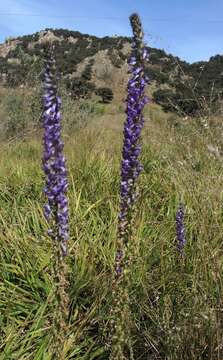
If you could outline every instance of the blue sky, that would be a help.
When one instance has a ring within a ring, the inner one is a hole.
[[[114,34],[131,36],[131,31],[128,19],[129,15],[133,12],[138,12],[142,20],[147,43],[151,46],[164,49],[164,50],[190,62],[205,60],[216,54],[223,54],[223,0],[134,0],[56,0],[2,0],[0,4],[0,42],[3,42],[7,37],[33,33],[47,27],[54,28],[63,28],[74,30],[99,36],[114,35]]]

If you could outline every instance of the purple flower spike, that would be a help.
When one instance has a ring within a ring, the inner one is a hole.
[[[49,229],[48,233],[51,238],[60,242],[61,252],[63,256],[67,255],[68,225],[68,201],[66,195],[66,191],[68,186],[66,165],[63,150],[64,145],[61,139],[61,114],[60,110],[61,104],[61,99],[57,94],[55,61],[51,54],[46,62],[44,76],[43,114],[42,116],[44,132],[43,143],[44,149],[42,161],[44,174],[46,178],[44,192],[49,202],[44,207],[44,211],[46,219],[51,225],[51,229]]]
[[[180,204],[176,214],[176,226],[177,244],[177,249],[181,256],[185,255],[184,254],[184,249],[186,242],[185,232],[184,221],[184,209],[183,204]]]
[[[118,230],[118,239],[116,261],[115,270],[116,268],[116,276],[119,277],[121,273],[120,268],[124,254],[124,248],[127,244],[131,235],[131,227],[133,215],[133,207],[137,197],[136,182],[143,168],[139,160],[139,156],[141,151],[140,138],[144,122],[142,111],[148,100],[144,93],[145,87],[148,82],[148,78],[145,74],[145,64],[148,60],[148,55],[143,42],[143,34],[141,22],[139,17],[136,13],[130,16],[130,20],[133,31],[132,53],[128,63],[131,76],[128,82],[127,90],[128,92],[126,102],[126,113],[127,117],[124,126],[124,135],[122,155],[121,168],[120,195],[120,208]]]

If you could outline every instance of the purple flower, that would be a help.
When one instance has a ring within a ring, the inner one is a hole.
[[[128,82],[127,89],[128,93],[126,101],[126,120],[124,126],[124,137],[122,154],[121,169],[120,196],[120,208],[118,230],[118,246],[117,254],[119,254],[122,249],[121,256],[116,257],[116,266],[115,266],[117,277],[121,274],[120,268],[124,255],[123,246],[127,245],[129,238],[131,235],[131,226],[133,215],[133,206],[137,198],[136,182],[143,168],[139,160],[139,156],[141,151],[140,138],[144,122],[142,111],[148,100],[144,93],[145,87],[148,82],[148,78],[145,74],[145,64],[148,60],[148,54],[143,42],[143,35],[141,22],[137,14],[132,14],[130,20],[133,31],[132,53],[128,62],[130,70],[131,76]]]
[[[66,165],[63,150],[64,145],[61,139],[61,114],[60,110],[61,104],[61,100],[57,94],[55,61],[51,54],[45,64],[44,78],[43,113],[42,118],[44,131],[43,144],[44,148],[42,162],[45,175],[45,185],[44,192],[48,201],[44,208],[45,216],[51,226],[48,232],[52,239],[60,242],[61,251],[63,256],[67,255],[68,226],[68,200],[66,196],[66,191],[68,186]]]
[[[184,254],[184,249],[186,242],[185,232],[184,221],[184,208],[183,204],[180,204],[176,214],[176,226],[177,244],[177,249],[179,252],[182,257]]]

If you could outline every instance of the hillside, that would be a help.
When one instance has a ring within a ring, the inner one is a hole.
[[[128,75],[127,59],[130,51],[130,38],[117,36],[100,38],[79,32],[60,29],[47,29],[31,35],[7,39],[5,43],[0,45],[0,83],[7,87],[13,87],[27,85],[32,85],[41,78],[42,64],[46,46],[52,45],[55,50],[55,54],[62,81],[73,98],[85,97],[89,98],[95,94],[102,96],[103,102],[110,102],[114,96],[119,98],[123,96]],[[161,50],[154,48],[149,48],[150,60],[147,71],[152,83],[151,94],[155,102],[163,106],[165,111],[175,111],[183,115],[195,115],[201,111],[217,111],[220,107],[222,98],[223,72],[223,56],[217,55],[207,61],[190,64]]]
[[[150,58],[146,71],[150,77],[149,94],[154,99],[145,106],[140,86],[145,78],[138,76],[142,59],[134,65],[133,88],[126,90],[128,75],[127,59],[130,49],[130,39],[119,37],[98,38],[70,31],[48,29],[32,35],[8,40],[0,46],[1,65],[0,70],[0,236],[1,240],[0,269],[0,360],[223,360],[223,248],[222,243],[223,221],[223,171],[222,116],[215,116],[222,97],[221,86],[222,56],[215,56],[208,61],[191,65],[161,50],[149,48]],[[60,78],[58,85],[59,101],[55,84],[55,68],[49,65],[42,85],[43,57],[49,44],[54,45]],[[134,13],[130,18],[136,44],[135,55],[142,44],[140,19]],[[66,241],[69,252],[65,256]],[[186,113],[194,116],[178,116]],[[127,107],[123,100],[127,96]],[[63,244],[63,254],[59,251]]]

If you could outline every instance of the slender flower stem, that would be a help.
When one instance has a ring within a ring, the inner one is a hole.
[[[66,279],[66,266],[63,257],[67,255],[68,225],[68,200],[66,196],[67,186],[68,188],[67,173],[63,151],[64,144],[61,139],[61,114],[60,110],[61,104],[61,100],[57,93],[55,60],[50,52],[45,63],[44,80],[43,109],[43,113],[42,117],[44,130],[43,143],[44,148],[42,162],[46,180],[45,185],[44,192],[47,198],[47,203],[44,207],[44,213],[49,225],[48,235],[51,237],[53,245],[53,262],[55,294],[55,305],[54,332],[54,358],[62,359],[63,344],[66,333],[66,324],[68,316],[68,300],[67,289],[68,283]]]
[[[133,32],[132,53],[129,62],[131,77],[128,82],[127,89],[128,93],[126,101],[126,120],[124,124],[124,135],[121,166],[120,199],[120,209],[118,221],[117,242],[113,288],[113,295],[114,299],[112,312],[114,318],[113,341],[110,359],[121,360],[125,359],[124,350],[128,343],[128,333],[129,321],[128,317],[129,307],[129,295],[128,297],[130,263],[131,257],[130,250],[132,246],[134,224],[135,204],[138,196],[137,185],[137,180],[143,168],[139,160],[141,149],[140,139],[144,121],[142,112],[144,107],[148,100],[144,92],[148,79],[145,74],[145,64],[148,59],[148,55],[143,40],[143,33],[140,19],[137,14],[131,14],[130,21]]]
[[[130,20],[133,31],[132,53],[129,62],[131,77],[129,80],[127,89],[128,93],[126,101],[126,111],[127,117],[124,126],[124,137],[122,154],[121,171],[120,198],[120,208],[118,228],[118,235],[116,259],[116,265],[115,269],[117,278],[122,274],[122,260],[124,257],[124,249],[128,244],[131,237],[134,218],[134,205],[138,195],[136,187],[137,180],[143,168],[139,160],[139,156],[141,151],[140,137],[144,122],[142,111],[148,100],[144,93],[146,83],[148,82],[148,78],[146,77],[144,72],[145,68],[145,63],[148,57],[143,41],[143,36],[142,27],[139,16],[136,14],[130,15]]]
[[[186,242],[185,230],[184,221],[184,215],[185,217],[184,211],[184,207],[182,203],[181,203],[178,208],[176,215],[176,226],[177,244],[177,249],[181,257],[185,256],[184,255],[184,249]]]

